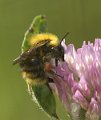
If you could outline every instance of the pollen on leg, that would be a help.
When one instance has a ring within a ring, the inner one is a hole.
[[[45,67],[44,67],[46,72],[49,72],[52,68],[52,67],[51,63],[47,63],[49,62],[45,63]]]

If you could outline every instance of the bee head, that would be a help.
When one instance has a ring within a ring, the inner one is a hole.
[[[57,59],[60,60],[64,61],[64,48],[60,45],[53,47],[51,53],[52,57]]]
[[[56,67],[58,64],[59,59],[60,60],[64,61],[64,49],[62,45],[61,44],[61,43],[64,39],[69,33],[68,31],[60,41],[59,44],[51,48],[51,56],[56,59],[55,60]]]

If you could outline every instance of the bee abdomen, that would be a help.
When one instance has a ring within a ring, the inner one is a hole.
[[[36,78],[33,74],[23,71],[25,72],[22,72],[23,79],[25,79],[25,81],[26,81],[28,85],[32,86],[33,85],[41,85],[46,84],[48,80],[45,78],[41,79],[43,78],[37,77]]]

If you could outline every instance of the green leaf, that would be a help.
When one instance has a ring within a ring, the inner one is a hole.
[[[46,17],[43,15],[38,15],[40,16],[36,16],[33,21],[30,27],[25,34],[25,35],[22,45],[22,52],[23,52],[29,49],[30,47],[29,42],[32,36],[32,35],[46,32],[47,30],[47,29],[46,25],[47,27],[46,22]]]
[[[53,120],[59,120],[58,116],[56,114],[56,104],[54,96],[52,92],[48,86],[49,85],[44,84],[46,85],[34,86],[32,86],[32,89],[34,93],[36,99],[39,105],[47,114],[51,116]]]

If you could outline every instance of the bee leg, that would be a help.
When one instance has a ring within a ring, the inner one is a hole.
[[[53,79],[52,78],[48,78],[49,83],[54,83]]]
[[[58,59],[56,57],[55,62],[56,68],[58,65]]]
[[[52,82],[47,82],[46,84],[52,94],[53,94],[52,90],[49,84],[50,83]]]

